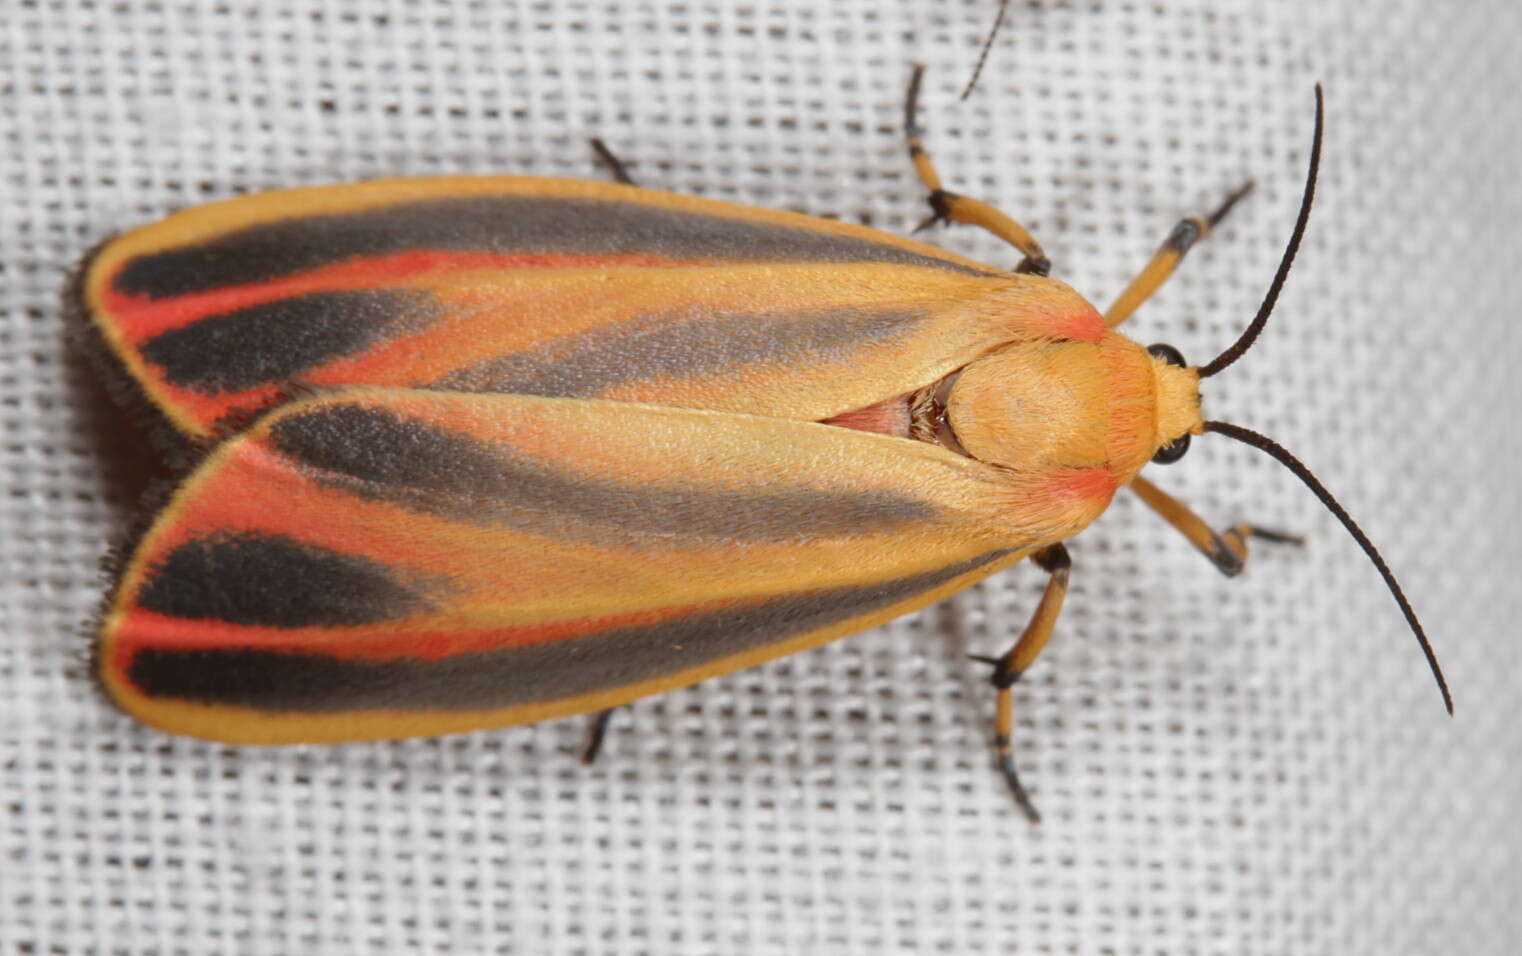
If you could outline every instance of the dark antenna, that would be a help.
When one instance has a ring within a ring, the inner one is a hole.
[[[995,39],[1002,25],[1008,6],[1008,0],[1002,0],[994,23],[981,50],[971,78],[961,94],[960,99],[965,101],[975,87]]]
[[[1267,437],[1244,427],[1220,421],[1205,421],[1204,431],[1222,434],[1259,449],[1273,457],[1295,474],[1341,522],[1379,571],[1418,640],[1442,695],[1448,714],[1453,715],[1453,703],[1451,694],[1430,642],[1411,605],[1383,557],[1367,536],[1341,505],[1302,462],[1286,449]]]
[[[1308,172],[1299,213],[1292,235],[1280,262],[1278,269],[1256,316],[1235,343],[1199,370],[1199,378],[1205,378],[1215,375],[1238,360],[1256,341],[1273,309],[1284,285],[1306,229],[1314,195],[1320,160],[1324,121],[1323,91],[1319,83],[1315,86],[1316,108],[1315,125]]]

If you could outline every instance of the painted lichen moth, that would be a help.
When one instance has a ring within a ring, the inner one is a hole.
[[[1138,473],[1146,464],[1177,461],[1194,435],[1221,433],[1266,450],[1303,480],[1346,526],[1380,570],[1416,635],[1451,711],[1447,688],[1421,626],[1377,550],[1305,467],[1264,436],[1201,416],[1198,384],[1240,358],[1264,327],[1307,225],[1322,141],[1321,91],[1304,197],[1292,237],[1260,311],[1237,342],[1205,366],[1189,366],[1171,346],[1143,347],[1116,331],[1245,191],[1205,218],[1185,219],[1105,314],[1049,275],[1047,256],[1027,230],[992,206],[944,189],[915,124],[920,70],[906,97],[909,151],[937,221],[973,223],[1012,243],[1024,259],[1010,272],[863,227],[642,190],[622,181],[610,184],[505,177],[404,180],[263,194],[190,210],[107,243],[88,264],[78,287],[90,326],[152,405],[184,436],[207,444],[245,418],[183,481],[125,559],[99,628],[96,675],[126,712],[166,730],[235,743],[323,742],[430,735],[594,712],[871,628],[1030,557],[1050,578],[1029,626],[993,667],[1000,766],[1017,801],[1035,819],[1012,756],[1013,686],[1052,636],[1072,565],[1063,541],[1089,524],[1129,486],[1228,575],[1242,570],[1249,538],[1288,538],[1245,523],[1220,534]]]

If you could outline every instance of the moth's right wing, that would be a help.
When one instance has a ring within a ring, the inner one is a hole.
[[[399,737],[519,723],[617,705],[865,629],[945,596],[1088,523],[1108,503],[1068,475],[1016,475],[923,443],[812,423],[604,401],[361,388],[292,403],[222,445],[185,481],[127,561],[101,629],[97,669],[111,695],[135,717],[169,730],[226,741],[268,743]]]

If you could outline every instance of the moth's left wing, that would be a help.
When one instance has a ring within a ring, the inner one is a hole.
[[[95,340],[175,429],[202,442],[287,395],[291,384],[372,385],[612,399],[820,420],[926,385],[1012,337],[1000,315],[1033,311],[1094,312],[1031,277],[1015,277],[922,244],[856,225],[607,183],[515,177],[450,177],[427,180],[391,180],[261,193],[187,210],[103,244],[83,270],[77,293]],[[1010,285],[1015,299],[1007,308],[958,308],[962,303]]]
[[[809,420],[830,418],[918,389],[1020,335],[1099,334],[1104,328],[1093,308],[1055,280],[1010,275],[927,245],[859,226],[614,184],[512,177],[452,177],[385,181],[263,193],[187,210],[104,244],[85,267],[76,291],[94,338],[178,432],[204,443],[256,411],[285,400],[293,382],[322,386],[371,385],[611,399]]]

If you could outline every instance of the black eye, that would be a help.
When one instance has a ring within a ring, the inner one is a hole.
[[[1187,363],[1181,353],[1173,346],[1161,343],[1148,346],[1147,350],[1149,354],[1164,359],[1167,363],[1180,367],[1187,367]]]
[[[1172,442],[1160,448],[1152,458],[1152,462],[1158,464],[1170,464],[1180,460],[1190,447],[1190,435],[1186,433]]]

